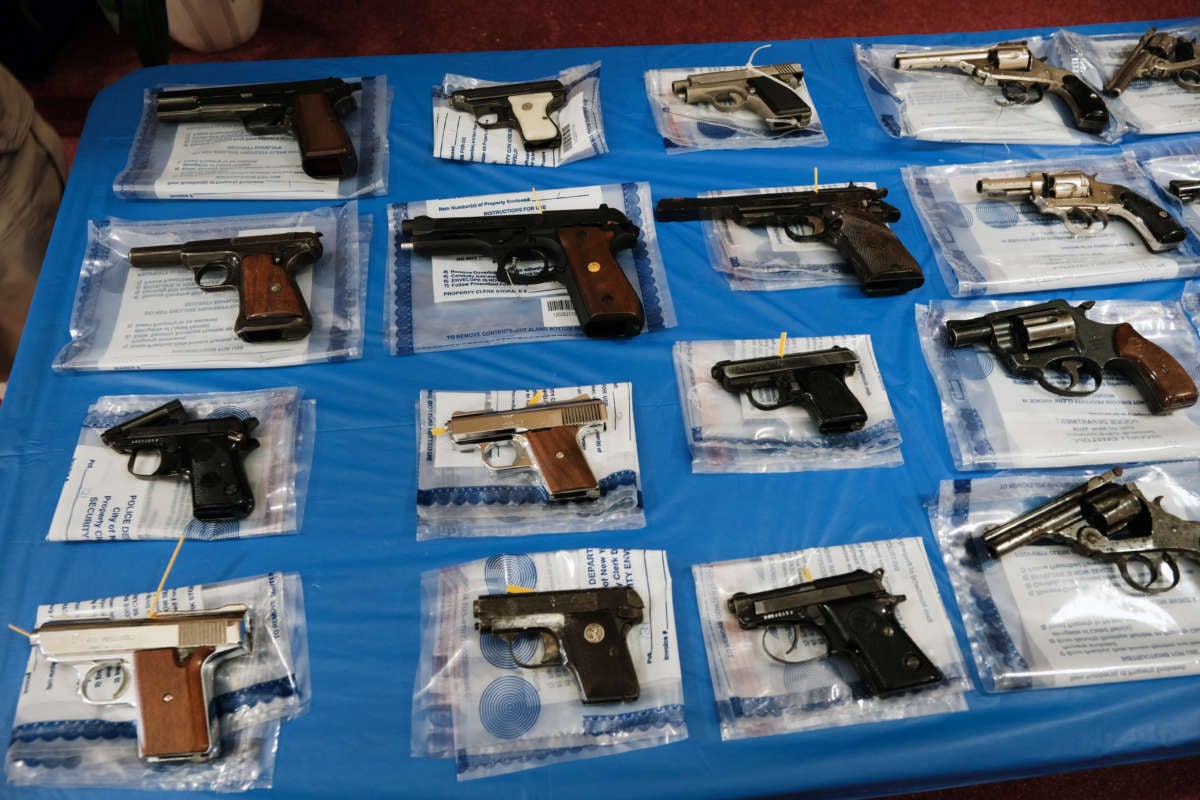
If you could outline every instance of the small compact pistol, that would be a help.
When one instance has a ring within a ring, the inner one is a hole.
[[[448,101],[454,109],[472,113],[480,127],[487,129],[500,127],[515,128],[519,134],[526,150],[548,149],[559,146],[562,140],[560,129],[549,115],[565,105],[567,91],[561,80],[549,80],[497,85],[454,91]]]
[[[137,738],[139,755],[148,761],[208,761],[219,754],[220,736],[211,713],[214,674],[222,661],[251,652],[251,618],[247,606],[233,603],[214,610],[163,613],[144,619],[87,619],[51,620],[37,627],[30,638],[48,661],[69,664],[78,674],[77,692],[86,703],[134,705],[137,712]],[[120,685],[98,697],[93,686],[101,671],[116,665],[120,668]]]
[[[455,411],[444,427],[456,446],[478,446],[484,464],[493,471],[530,470],[536,472],[551,501],[594,500],[600,496],[599,486],[579,443],[579,432],[597,428],[604,430],[607,424],[607,408],[603,400],[583,395],[570,400],[538,404],[510,410]]]
[[[637,700],[640,690],[637,674],[626,640],[629,630],[643,621],[643,602],[636,590],[625,586],[587,589],[484,595],[474,600],[473,609],[477,628],[481,634],[493,634],[505,640],[515,665],[525,668],[565,667],[573,673],[578,683],[583,703],[588,704]],[[535,632],[540,638],[542,657],[538,662],[521,661],[513,647],[519,637]]]
[[[908,690],[941,682],[943,674],[909,636],[896,619],[894,609],[906,596],[889,594],[883,583],[883,568],[870,572],[858,568],[848,573],[755,593],[734,593],[726,605],[743,630],[763,629],[763,650],[772,659],[786,664],[799,663],[774,654],[765,642],[771,627],[790,626],[791,646],[783,655],[791,654],[799,642],[798,629],[803,626],[816,630],[826,639],[830,656],[844,656],[863,680],[868,695],[879,695]]]
[[[1200,196],[1200,179],[1175,179],[1168,182],[1168,191],[1179,199],[1183,203],[1194,203]]]
[[[682,101],[689,104],[704,103],[721,112],[727,113],[745,109],[756,114],[764,120],[770,133],[786,133],[802,129],[811,121],[812,109],[797,93],[804,75],[801,65],[794,63],[781,64],[693,74],[683,79],[672,82],[672,92]]]
[[[1135,80],[1141,79],[1164,80],[1170,77],[1181,88],[1190,91],[1200,91],[1200,52],[1197,48],[1196,40],[1178,37],[1166,32],[1159,32],[1152,26],[1141,38],[1122,64],[1104,86],[1104,92],[1111,97],[1117,97]]]

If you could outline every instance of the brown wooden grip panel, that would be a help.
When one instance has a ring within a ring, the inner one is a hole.
[[[1158,413],[1189,407],[1197,402],[1197,388],[1192,378],[1175,358],[1163,349],[1141,335],[1128,323],[1120,323],[1114,333],[1114,347],[1120,363],[1117,367],[1138,386],[1153,412]]]
[[[326,94],[320,92],[309,94],[297,94],[294,99],[294,124],[301,152],[303,169],[309,176],[317,178],[342,178],[354,176],[357,170],[357,159],[353,144]]]
[[[595,338],[632,337],[643,329],[645,318],[642,303],[612,254],[610,246],[616,231],[595,227],[573,226],[561,228],[557,233],[567,259],[567,272],[562,281],[567,288],[585,334]]]
[[[562,426],[543,430],[531,431],[525,434],[525,443],[535,464],[539,467],[543,479],[552,499],[557,500],[567,500],[598,496],[598,485],[578,442],[578,426]]]
[[[899,294],[920,287],[924,281],[923,272],[913,257],[887,225],[869,214],[853,208],[828,207],[823,214],[824,220],[829,229],[829,241],[847,261],[860,281],[863,292],[870,296],[882,296]]]
[[[203,663],[216,651],[214,647],[198,647],[191,650],[187,657],[181,661],[175,648],[167,648],[136,651],[133,655],[133,667],[136,678],[141,724],[140,755],[152,759],[168,759],[206,756],[212,746],[207,705],[202,680]]]
[[[300,339],[311,331],[311,318],[309,310],[293,277],[268,254],[255,254],[243,257],[241,265],[240,309],[234,331],[244,340],[254,342]]]

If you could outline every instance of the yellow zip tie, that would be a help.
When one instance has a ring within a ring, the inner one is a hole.
[[[179,538],[172,555],[163,574],[157,589],[152,599],[149,612],[148,617],[152,619],[158,616],[157,605],[165,583],[173,567],[186,536],[186,530]]]
[[[541,402],[543,398],[544,394],[544,390],[538,390],[532,398],[527,402],[527,406],[532,406],[537,404]]]
[[[531,192],[533,200],[537,208],[537,213],[544,213],[544,208],[538,196],[536,188],[531,188]]]
[[[33,634],[30,632],[16,626],[12,624],[8,624],[8,628],[15,632],[24,636],[28,638],[32,638]]]
[[[508,584],[506,587],[506,592],[511,593],[531,593],[534,591],[532,589],[520,586]]]
[[[787,332],[782,332],[779,339],[778,353],[778,357],[782,358],[785,353],[785,346],[787,338]]]
[[[431,429],[431,434],[435,436],[443,435],[448,430],[444,427],[439,427]]]
[[[815,194],[819,192],[818,167],[814,166],[813,171],[813,190]]]
[[[802,568],[802,577],[805,582],[811,582],[813,579],[812,574],[806,566]]]

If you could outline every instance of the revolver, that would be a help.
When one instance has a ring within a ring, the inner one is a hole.
[[[770,410],[797,403],[808,411],[822,434],[846,433],[861,429],[867,418],[866,412],[844,381],[854,372],[860,360],[855,352],[845,347],[835,346],[827,349],[778,356],[720,361],[711,368],[711,375],[726,391],[745,394],[750,403],[760,410]],[[774,390],[774,401],[765,401],[759,395],[762,390]]]
[[[136,706],[138,755],[150,762],[190,760],[201,763],[217,756],[221,745],[217,722],[211,715],[214,673],[224,661],[251,652],[251,617],[247,606],[232,603],[213,610],[164,613],[145,619],[81,619],[48,621],[37,627],[30,638],[48,661],[69,664],[78,674],[77,692],[86,703],[100,705],[119,704]],[[116,664],[120,671],[119,686],[99,697],[95,694],[101,673]]]
[[[766,644],[770,628],[787,625],[791,630],[791,646],[782,656],[790,654],[798,646],[800,626],[806,626],[819,632],[827,642],[829,655],[845,657],[863,681],[868,695],[880,695],[913,689],[941,682],[944,676],[900,625],[894,611],[896,605],[906,599],[904,595],[891,595],[883,584],[883,568],[870,572],[857,569],[847,573],[755,593],[737,592],[727,600],[727,607],[743,630],[764,629],[762,647],[768,657],[785,664],[801,663],[774,654]]]
[[[255,505],[252,491],[243,466],[243,458],[259,446],[259,442],[249,434],[258,424],[257,418],[242,419],[231,414],[203,419],[191,419],[178,399],[108,429],[101,434],[102,441],[120,453],[129,455],[128,472],[136,477],[150,479],[165,477],[186,476],[190,482],[194,517],[198,520],[220,522],[241,520],[250,514]]]
[[[976,49],[946,50],[915,53],[902,52],[895,56],[894,67],[901,70],[958,69],[983,86],[999,86],[1006,105],[1032,104],[1041,100],[1048,91],[1061,99],[1072,116],[1076,129],[1087,133],[1098,134],[1108,126],[1109,114],[1102,97],[1072,72],[1051,66],[1035,56],[1024,41],[1012,41]]]
[[[803,70],[797,62],[756,67],[699,73],[672,82],[672,92],[682,101],[689,104],[706,103],[718,111],[727,113],[745,109],[756,114],[764,120],[770,133],[787,133],[804,128],[811,121],[812,110],[800,96],[798,90],[803,78]]]
[[[1169,181],[1168,186],[1168,191],[1177,197],[1183,203],[1194,203],[1200,195],[1200,179],[1174,179]]]
[[[988,555],[998,558],[1026,544],[1045,539],[1069,545],[1075,553],[1094,559],[1116,563],[1123,579],[1134,589],[1149,594],[1166,591],[1178,585],[1180,573],[1176,558],[1179,554],[1200,560],[1200,522],[1181,519],[1163,510],[1161,496],[1149,502],[1134,481],[1119,485],[1113,481],[1124,472],[1118,466],[1081,484],[1034,509],[986,531],[981,538]],[[1162,580],[1164,567],[1170,574],[1169,585]]]
[[[1057,299],[1048,302],[989,313],[975,318],[946,321],[948,343],[955,348],[977,344],[985,344],[1010,373],[1035,380],[1047,391],[1061,396],[1076,397],[1091,394],[1101,386],[1103,369],[1112,368],[1129,378],[1139,391],[1153,413],[1164,413],[1191,406],[1197,402],[1197,387],[1180,363],[1162,348],[1140,335],[1129,323],[1105,324],[1087,319],[1086,312],[1095,305],[1093,300],[1072,308],[1065,300]]]
[[[594,500],[600,496],[599,485],[579,444],[580,430],[606,429],[607,408],[603,400],[582,395],[571,400],[546,403],[509,410],[454,411],[445,427],[455,445],[478,446],[484,464],[492,471],[531,470],[537,473],[551,501]]]
[[[578,683],[583,703],[590,704],[637,700],[640,690],[637,674],[626,641],[628,630],[643,621],[643,601],[635,589],[626,587],[602,588],[486,595],[478,597],[472,605],[480,634],[493,634],[505,640],[514,663],[524,668],[564,667],[572,672]],[[522,661],[513,649],[516,640],[529,632],[540,636],[542,657],[538,662]]]
[[[872,296],[894,295],[919,287],[925,282],[921,268],[902,243],[885,223],[894,222],[900,218],[899,210],[881,199],[887,195],[887,188],[876,189],[853,185],[843,188],[702,198],[662,198],[656,206],[655,217],[658,221],[691,221],[701,219],[728,219],[743,227],[778,226],[795,242],[823,241],[833,246],[852,268],[865,294]]]
[[[300,269],[312,264],[322,256],[321,234],[314,232],[289,233],[194,241],[178,245],[136,247],[130,249],[129,262],[135,268],[173,267],[181,266],[193,270],[195,283],[204,291],[231,289],[238,291],[239,311],[233,330],[242,340],[253,343],[297,340],[308,335],[312,326],[310,311],[296,282],[295,275]]]
[[[401,222],[401,234],[411,239],[400,246],[424,255],[480,254],[489,256],[498,265],[497,280],[513,285],[527,285],[556,280],[565,286],[584,333],[593,338],[631,337],[641,332],[646,318],[642,303],[614,257],[616,251],[635,247],[639,230],[621,211],[602,204],[596,209],[562,210],[531,214],[436,218],[423,215]],[[517,262],[522,256],[542,261],[540,268],[522,269]]]
[[[1118,97],[1132,81],[1140,79],[1162,80],[1170,78],[1181,88],[1191,91],[1200,91],[1200,54],[1197,50],[1196,40],[1178,37],[1166,32],[1159,33],[1155,27],[1151,27],[1142,37],[1123,63],[1103,87],[1105,94],[1111,97]]]
[[[1031,172],[1019,178],[983,178],[976,183],[977,192],[991,198],[1030,200],[1041,213],[1058,217],[1074,236],[1092,235],[1107,228],[1111,215],[1125,220],[1136,230],[1151,251],[1158,252],[1178,248],[1187,237],[1187,230],[1164,209],[1124,186],[1097,181],[1095,175],[1076,170],[1064,170],[1055,172]]]
[[[350,178],[357,173],[357,158],[353,145],[340,119],[357,109],[354,93],[362,89],[362,82],[346,82],[338,77],[314,80],[234,86],[223,86],[156,92],[156,117],[161,122],[200,122],[241,120],[249,133],[256,135],[295,133],[301,153],[301,162],[304,172],[313,178]]]
[[[557,147],[561,142],[561,131],[549,115],[564,105],[567,93],[563,83],[556,79],[550,80],[504,84],[454,91],[448,100],[452,108],[473,114],[479,126],[486,129],[501,127],[516,128],[527,151]]]

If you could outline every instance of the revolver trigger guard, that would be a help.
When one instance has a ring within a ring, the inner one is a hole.
[[[1045,90],[1042,85],[1034,83],[1023,83],[1016,81],[1001,79],[999,83],[1003,100],[996,101],[1000,106],[1021,105],[1030,105],[1039,102],[1044,98]]]
[[[1102,382],[1103,373],[1099,365],[1076,357],[1067,357],[1046,364],[1045,369],[1038,374],[1036,379],[1039,385],[1046,390],[1057,395],[1067,397],[1079,397],[1089,395],[1098,390]],[[1065,387],[1051,382],[1048,376],[1051,370],[1060,370],[1066,373],[1069,379],[1069,384]],[[1089,386],[1083,384],[1080,378],[1081,374],[1086,375],[1094,382]],[[1084,389],[1076,389],[1082,385]]]
[[[1120,573],[1127,584],[1136,590],[1148,594],[1158,594],[1174,588],[1179,582],[1181,575],[1177,564],[1168,551],[1153,551],[1146,553],[1135,553],[1116,559]],[[1140,582],[1129,570],[1129,562],[1135,562],[1145,567],[1149,573],[1146,581]],[[1171,582],[1166,585],[1159,585],[1163,565],[1171,574]]]
[[[490,470],[496,472],[502,472],[507,470],[532,468],[533,464],[532,460],[522,443],[516,437],[506,442],[484,442],[479,444],[482,462]],[[510,463],[493,464],[493,459],[496,454],[505,449],[505,444],[515,452],[514,460]]]
[[[1189,91],[1200,91],[1200,67],[1192,67],[1181,70],[1174,75],[1174,81],[1179,87]]]

